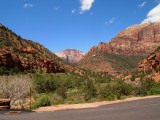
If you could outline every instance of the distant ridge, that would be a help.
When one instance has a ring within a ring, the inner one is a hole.
[[[84,57],[85,53],[81,51],[74,49],[67,49],[61,52],[57,53],[54,53],[61,58],[63,60],[69,63],[76,63],[82,59]]]

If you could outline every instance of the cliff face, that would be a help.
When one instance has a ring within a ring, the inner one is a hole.
[[[67,49],[61,52],[57,53],[54,53],[63,60],[69,63],[76,63],[80,61],[83,57],[85,54],[84,52],[78,50],[72,49]]]
[[[101,52],[105,52],[111,54],[121,55],[128,56],[145,56],[149,54],[155,50],[160,44],[160,23],[146,23],[144,24],[136,25],[132,26],[121,32],[114,38],[108,43],[100,43],[98,46],[91,48],[90,52],[101,51]]]
[[[87,69],[94,70],[99,72],[103,71],[111,73],[112,71],[119,72],[123,73],[125,71],[129,71],[137,67],[136,64],[144,57],[148,55],[152,52],[159,46],[160,46],[160,23],[144,23],[146,24],[135,25],[128,28],[121,32],[114,38],[108,43],[101,42],[98,46],[93,46],[90,50],[85,56],[79,63],[79,66],[85,69]],[[117,68],[121,68],[122,69],[117,69]],[[103,61],[103,66],[102,64]]]
[[[150,55],[145,59],[140,62],[139,63],[138,70],[141,71],[150,71],[148,70],[156,71],[160,71],[160,47],[158,47],[157,50]]]
[[[44,47],[41,45],[32,41],[23,39],[7,28],[5,26],[1,25],[0,26],[0,67],[4,66],[8,68],[12,68],[16,67],[20,69],[21,71],[35,69],[49,73],[51,73],[64,72],[64,68],[63,63],[59,58]]]
[[[157,49],[144,59],[140,62],[139,61],[138,69],[138,73],[142,73],[144,74],[144,78],[151,78],[156,81],[159,82],[160,82],[160,47],[157,48]]]

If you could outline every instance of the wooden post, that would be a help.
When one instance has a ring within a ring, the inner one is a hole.
[[[32,94],[32,90],[30,86],[30,111],[31,109],[32,104],[31,100]]]

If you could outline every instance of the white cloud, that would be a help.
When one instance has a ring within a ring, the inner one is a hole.
[[[24,8],[32,8],[33,6],[33,4],[30,4],[26,3],[25,5],[24,3]]]
[[[152,23],[156,22],[160,22],[160,4],[159,4],[149,12],[146,19],[142,21],[142,23],[151,22]]]
[[[116,18],[111,18],[110,20],[105,22],[105,24],[113,24],[115,22]]]
[[[81,5],[80,8],[80,12],[81,14],[86,11],[90,10],[95,0],[80,0]]]
[[[55,11],[59,11],[61,9],[59,8],[61,7],[58,6],[54,7],[54,9]]]
[[[140,8],[143,8],[147,3],[147,1],[145,1],[137,6]]]
[[[76,12],[76,9],[74,9],[70,12],[73,14]]]

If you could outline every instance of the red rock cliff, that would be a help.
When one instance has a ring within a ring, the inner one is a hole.
[[[105,52],[107,53],[119,55],[130,56],[145,56],[149,54],[155,50],[160,44],[160,23],[147,23],[143,24],[137,25],[132,26],[121,32],[114,38],[108,43],[100,43],[99,45],[92,48],[91,49],[89,52],[93,53],[97,51]]]

